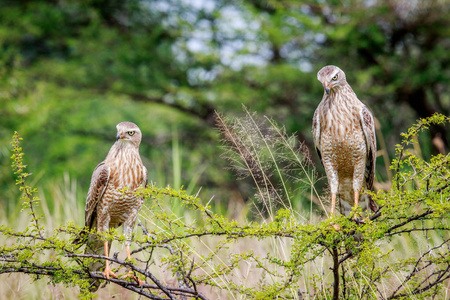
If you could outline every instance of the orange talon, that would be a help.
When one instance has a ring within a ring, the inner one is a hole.
[[[130,272],[123,277],[124,278],[132,277],[138,284],[140,288],[145,282],[141,280],[141,279],[134,275],[135,274],[131,271],[128,271]],[[131,261],[131,257],[129,245],[126,245],[126,247],[127,259]]]
[[[129,273],[124,276],[123,279],[130,277],[131,278],[137,282],[139,286],[139,287],[143,287],[142,286],[145,282],[141,280],[141,279],[134,275],[135,274],[131,271],[129,271]]]
[[[110,277],[110,276],[116,279],[118,278],[116,274],[110,270],[112,269],[109,268],[109,264],[107,262],[107,268],[106,266],[104,272],[103,270],[103,275],[105,276],[108,281]]]
[[[118,278],[116,274],[113,272],[111,270],[109,266],[109,260],[106,260],[105,265],[105,269],[103,272],[103,274],[106,278],[108,281],[110,276],[116,279]],[[105,241],[104,244],[105,256],[109,257],[108,241]]]

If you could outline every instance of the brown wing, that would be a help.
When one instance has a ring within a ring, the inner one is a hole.
[[[375,130],[374,119],[372,114],[368,108],[363,104],[361,112],[361,121],[365,139],[367,152],[366,157],[366,166],[365,173],[366,189],[372,189],[375,174],[376,148],[376,143]]]
[[[323,165],[321,153],[320,136],[321,132],[319,115],[320,103],[319,106],[316,110],[313,117],[312,132],[313,130],[313,139],[315,148],[322,163]]]
[[[148,184],[148,172],[145,166],[143,166],[144,175],[143,182],[142,184],[145,189]]]
[[[91,229],[94,224],[93,223],[96,218],[97,211],[97,207],[108,185],[109,180],[110,176],[110,168],[102,161],[95,169],[92,176],[89,190],[87,196],[85,210],[85,226]]]

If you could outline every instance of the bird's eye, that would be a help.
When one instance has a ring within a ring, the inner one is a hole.
[[[128,133],[127,131],[128,135],[133,136],[135,133],[135,131],[128,131]]]
[[[338,79],[338,75],[336,75],[331,79],[334,81],[336,81]]]

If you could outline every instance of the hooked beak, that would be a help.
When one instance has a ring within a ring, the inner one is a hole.
[[[122,133],[119,134],[117,134],[116,139],[116,141],[120,139],[126,138],[122,135]]]
[[[325,88],[325,92],[326,92],[328,96],[330,92],[330,88],[329,83],[325,83],[324,88]]]

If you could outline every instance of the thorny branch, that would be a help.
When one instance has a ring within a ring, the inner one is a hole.
[[[152,299],[166,299],[154,295],[145,291],[145,289],[156,290],[161,290],[159,286],[145,283],[140,287],[137,282],[132,282],[121,279],[110,278],[109,282],[116,284],[137,293],[138,294],[146,297]],[[61,268],[56,268],[40,266],[32,266],[34,267],[0,268],[0,274],[18,273],[31,274],[45,276],[54,276],[56,272],[61,271],[65,271]],[[200,299],[205,300],[209,299],[200,293],[195,292],[191,289],[185,288],[180,288],[167,286],[165,288],[171,296],[184,294],[186,296]],[[96,279],[106,280],[104,276],[95,272],[91,272],[89,276]],[[80,276],[85,276],[86,274],[84,272],[77,270],[72,271]]]
[[[23,156],[22,149],[20,146],[20,142],[21,138],[18,132],[15,132],[11,145],[14,146],[12,150],[14,153],[12,157],[13,161],[12,166],[15,174],[17,174],[19,178],[17,179],[16,184],[20,185],[20,189],[24,194],[27,200],[27,205],[30,210],[30,213],[32,217],[32,220],[35,224],[36,230],[41,238],[43,238],[43,233],[38,221],[39,219],[36,214],[34,204],[38,201],[33,195],[34,192],[33,189],[26,185],[26,177],[32,174],[24,172],[27,166],[23,164]]]
[[[450,238],[445,240],[441,243],[431,248],[422,254],[416,261],[411,271],[405,278],[401,283],[392,293],[387,299],[392,299],[404,297],[409,294],[402,293],[401,295],[396,293],[405,286],[411,280],[422,271],[426,270],[428,268],[436,266],[433,261],[425,261],[423,267],[418,266],[425,260],[427,256],[430,256],[432,252],[441,249],[442,246],[448,244],[450,240]],[[410,294],[419,294],[424,292],[430,289],[434,286],[444,281],[450,277],[450,262],[447,261],[447,265],[445,269],[437,270],[431,273],[422,280],[422,284],[418,285],[417,288],[410,292]],[[421,288],[419,287],[428,282],[428,283],[425,287]],[[434,280],[430,280],[435,274],[436,278]],[[440,257],[444,260],[445,260],[445,257]],[[433,255],[437,257],[437,254]]]
[[[71,258],[76,258],[77,263],[82,265],[83,259],[95,259],[108,260],[143,275],[155,284],[149,284],[145,283],[140,287],[136,282],[132,282],[121,279],[110,278],[109,282],[116,284],[151,299],[166,299],[154,295],[145,291],[146,289],[151,290],[157,290],[161,291],[167,295],[168,299],[175,299],[175,296],[184,296],[206,300],[208,299],[196,290],[185,286],[175,287],[164,285],[150,272],[139,267],[131,262],[118,259],[118,258],[92,254],[81,254],[75,253],[66,247],[63,247],[64,257]],[[0,265],[0,274],[5,273],[19,273],[32,274],[36,275],[54,277],[56,273],[61,271],[68,272],[63,267],[59,267],[40,265],[34,263],[30,264],[23,263],[18,256],[20,251],[15,251],[8,254],[0,254],[0,262],[5,262],[9,265]],[[91,272],[86,269],[81,270],[70,270],[84,279],[91,278],[106,280],[101,272]],[[57,246],[44,246],[40,249],[57,250]],[[38,237],[34,237],[45,243],[50,243],[49,239]],[[28,234],[23,236],[25,238],[34,238]],[[12,267],[11,264],[16,264],[20,266]],[[13,236],[21,236],[14,233]]]
[[[101,255],[89,254],[81,254],[56,236],[45,237],[42,227],[33,207],[32,189],[29,194],[25,193],[28,200],[34,226],[33,230],[19,232],[0,226],[0,233],[7,238],[16,239],[21,242],[10,247],[4,246],[0,247],[0,273],[21,273],[39,276],[48,276],[55,282],[61,279],[61,274],[73,274],[82,281],[91,278],[107,281],[101,272],[90,272],[86,267],[86,261],[99,260],[108,260],[121,267],[129,269],[148,280],[141,287],[135,282],[112,278],[109,281],[150,299],[180,299],[192,298],[206,300],[208,298],[197,290],[200,285],[223,288],[209,279],[214,275],[206,274],[202,277],[191,274],[198,270],[198,264],[188,255],[173,247],[179,241],[184,243],[190,240],[208,237],[221,237],[225,242],[212,250],[226,249],[226,242],[247,238],[262,240],[268,238],[281,237],[292,242],[291,257],[283,260],[276,256],[268,260],[262,259],[252,253],[247,256],[264,274],[276,279],[275,289],[267,293],[273,297],[303,280],[300,273],[295,271],[308,263],[314,263],[319,258],[324,258],[325,249],[330,252],[334,282],[332,287],[322,282],[322,288],[315,296],[328,293],[327,298],[351,297],[352,293],[351,285],[355,280],[348,280],[353,270],[345,269],[353,263],[352,258],[358,259],[358,263],[367,249],[359,246],[369,239],[377,247],[378,242],[386,243],[396,236],[406,235],[416,232],[443,232],[441,236],[442,243],[428,244],[428,250],[415,257],[397,261],[385,268],[381,266],[376,272],[374,264],[365,268],[371,272],[359,288],[360,297],[373,293],[384,299],[395,299],[424,293],[438,287],[450,277],[450,262],[447,256],[450,240],[447,235],[450,229],[447,223],[441,221],[449,214],[444,211],[447,207],[425,206],[399,216],[392,214],[393,209],[403,210],[410,205],[419,205],[426,200],[426,196],[414,198],[410,203],[387,203],[366,219],[372,229],[380,229],[376,234],[364,236],[358,241],[354,238],[362,227],[353,227],[342,232],[331,232],[324,229],[324,224],[299,224],[293,219],[285,218],[290,225],[285,227],[284,218],[258,226],[251,223],[240,224],[228,222],[219,218],[200,203],[196,197],[191,201],[180,198],[189,204],[189,208],[200,212],[208,221],[213,220],[214,226],[196,228],[180,222],[180,231],[168,230],[160,235],[149,232],[141,222],[137,223],[147,238],[138,242],[140,247],[132,252],[132,256],[147,250],[151,257],[146,261],[131,262]],[[178,286],[172,286],[165,283],[149,270],[152,254],[156,248],[166,248],[176,260],[169,261],[178,281]],[[381,290],[380,283],[393,272],[392,267],[397,267],[397,271],[409,270],[400,283],[387,292]],[[31,263],[21,257],[24,253],[31,256],[46,251],[60,255],[52,262],[35,260]],[[228,288],[251,298],[256,292],[243,286],[236,285]],[[435,192],[448,195],[448,177],[434,186]],[[161,194],[175,198],[177,193],[162,189],[149,192],[149,199]],[[216,268],[220,270],[240,268],[223,263]],[[24,181],[27,175],[19,168],[19,181]],[[434,191],[430,186],[430,178],[426,178],[426,192]],[[60,228],[55,233],[75,234],[73,232]],[[340,290],[340,277],[343,284],[350,284],[344,289]],[[277,272],[275,268],[283,268],[285,273]],[[381,253],[378,257],[387,257],[389,253]],[[62,258],[67,259],[71,264],[62,263]],[[21,154],[17,144],[17,158]],[[417,176],[421,171],[413,167]],[[395,201],[395,190],[390,196]],[[28,188],[24,182],[20,187]],[[413,286],[406,290],[405,285]],[[400,150],[399,157],[404,155]],[[417,222],[423,222],[418,227]],[[363,226],[357,222],[356,226]],[[408,158],[412,165],[413,160]],[[440,221],[435,223],[430,220]],[[307,240],[307,246],[303,240]]]

